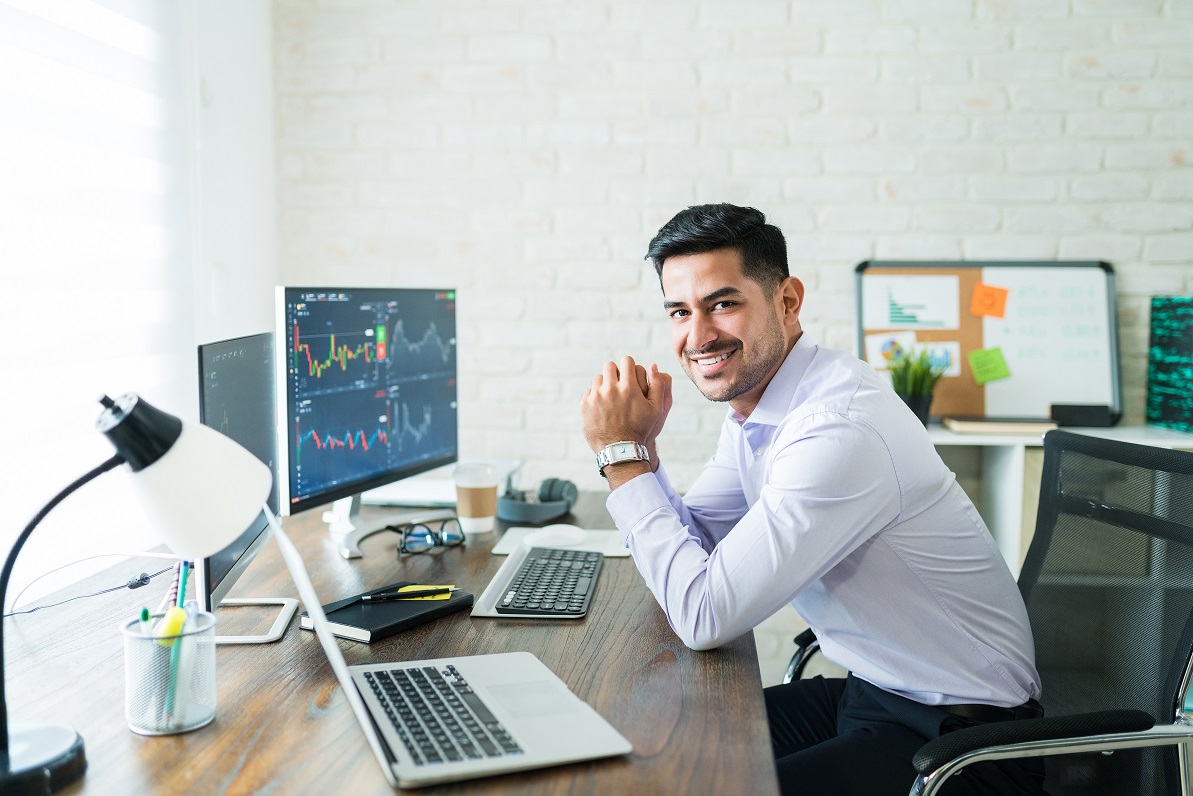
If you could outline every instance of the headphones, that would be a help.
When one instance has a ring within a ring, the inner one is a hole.
[[[508,488],[505,494],[498,497],[497,504],[497,518],[503,521],[513,523],[540,523],[555,519],[568,513],[574,505],[578,497],[578,489],[572,481],[555,478],[547,478],[541,482],[536,492],[521,491]]]

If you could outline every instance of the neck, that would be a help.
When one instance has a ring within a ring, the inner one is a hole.
[[[793,337],[787,342],[784,353],[766,379],[747,395],[740,396],[729,401],[730,407],[744,419],[747,419],[757,406],[773,378],[781,368],[802,335],[803,331],[798,329]]]

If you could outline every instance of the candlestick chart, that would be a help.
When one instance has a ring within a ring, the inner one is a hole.
[[[455,458],[457,446],[455,291],[411,289],[368,289],[325,291],[291,288],[286,290],[287,384],[291,504],[359,486],[377,485]]]

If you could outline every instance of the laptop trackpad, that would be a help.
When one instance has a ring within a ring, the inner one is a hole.
[[[570,692],[562,692],[557,685],[549,681],[534,682],[488,686],[486,690],[513,716],[522,717],[537,717],[553,715],[575,711],[578,707]]]

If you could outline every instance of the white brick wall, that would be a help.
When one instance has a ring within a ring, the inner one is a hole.
[[[528,483],[550,474],[572,478],[584,488],[601,487],[576,426],[578,396],[604,359],[630,352],[679,372],[669,351],[655,275],[641,255],[656,228],[684,205],[702,202],[754,203],[786,230],[793,269],[809,286],[804,326],[822,343],[853,348],[852,268],[865,258],[1097,258],[1112,261],[1119,273],[1122,350],[1146,351],[1148,295],[1193,292],[1193,5],[1187,0],[744,0],[736,2],[656,2],[652,0],[274,0],[281,278],[289,282],[455,286],[459,289],[463,455],[522,455]],[[688,483],[711,448],[722,411],[682,383],[662,448],[677,482]],[[759,632],[767,680],[773,680],[794,625],[780,618]],[[1141,367],[1125,367],[1127,422],[1142,422],[1145,391]]]

